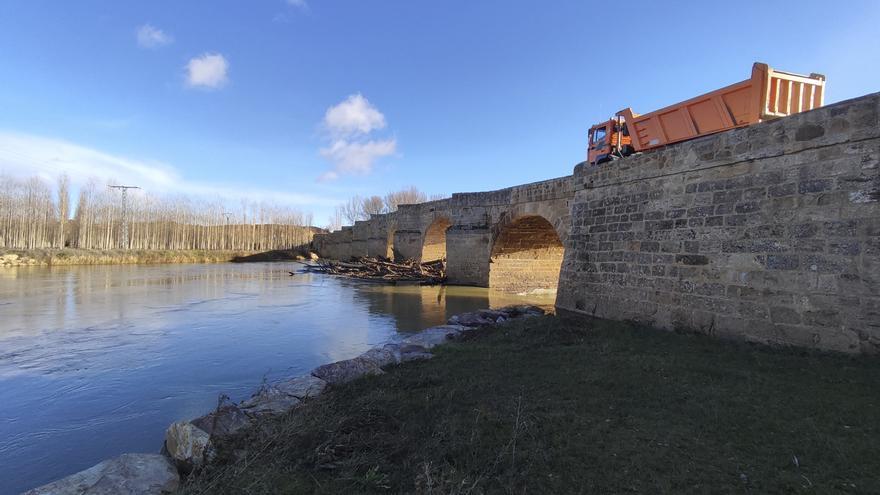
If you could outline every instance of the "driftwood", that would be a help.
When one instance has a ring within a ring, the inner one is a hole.
[[[446,260],[437,260],[424,263],[418,263],[412,260],[400,262],[393,262],[387,259],[367,257],[354,258],[352,262],[344,262],[320,260],[318,264],[311,267],[310,271],[314,271],[375,282],[429,285],[443,284],[446,279]]]

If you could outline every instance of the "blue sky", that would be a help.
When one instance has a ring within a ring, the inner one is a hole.
[[[1,0],[0,9],[0,173],[51,176],[65,169],[77,184],[89,176],[137,183],[158,194],[186,192],[235,200],[242,196],[295,205],[312,213],[322,225],[335,204],[355,194],[366,195],[414,185],[430,193],[488,190],[565,175],[584,157],[586,129],[627,105],[642,113],[747,78],[753,61],[763,61],[778,69],[802,73],[819,72],[828,75],[827,103],[880,91],[880,2],[846,2],[846,9],[826,1],[758,2],[606,2],[287,0],[144,1],[92,0]]]

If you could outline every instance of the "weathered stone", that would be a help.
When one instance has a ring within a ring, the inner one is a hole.
[[[487,317],[477,312],[472,312],[453,316],[449,318],[448,323],[451,325],[459,325],[471,327],[475,327],[486,326],[495,324],[495,320]]]
[[[238,406],[231,404],[225,404],[214,411],[208,414],[191,421],[192,424],[212,436],[225,436],[232,435],[251,424],[250,418]]]
[[[367,375],[379,375],[385,372],[373,361],[360,357],[327,364],[320,366],[312,371],[312,375],[323,380],[329,384],[334,385],[345,383]]]
[[[104,461],[88,469],[40,487],[27,491],[22,495],[154,495],[167,494],[177,490],[180,482],[178,472],[165,456],[157,454],[124,454],[118,457]]]
[[[825,130],[822,126],[814,124],[804,124],[797,129],[795,136],[795,141],[806,141],[821,137],[825,134]]]
[[[419,345],[411,344],[405,344],[400,347],[400,362],[406,362],[420,360],[431,359],[434,355],[424,347]]]
[[[278,391],[302,400],[309,398],[315,397],[321,394],[327,386],[327,382],[321,379],[311,375],[304,375],[276,383],[274,386]]]
[[[241,409],[252,416],[285,414],[299,405],[301,401],[299,398],[284,392],[271,385],[263,387],[251,397],[241,403]]]
[[[767,255],[766,267],[771,270],[792,270],[798,268],[799,264],[799,260],[798,256],[788,255]]]
[[[408,337],[402,341],[406,344],[412,344],[421,346],[426,349],[430,349],[436,346],[444,343],[462,333],[463,329],[461,325],[446,325],[429,328]]]
[[[394,344],[387,344],[387,345],[370,349],[359,356],[361,358],[369,361],[380,367],[387,366],[393,364],[397,364],[401,361],[400,356],[400,349],[398,345]]]
[[[546,314],[545,310],[537,306],[529,305],[515,305],[503,307],[497,310],[503,314],[507,319],[534,316],[540,316]]]
[[[677,255],[674,262],[686,265],[707,265],[709,262],[709,258],[703,255],[685,254],[687,255]]]
[[[168,455],[182,472],[189,472],[202,467],[211,457],[210,437],[208,433],[189,422],[175,422],[166,430],[164,447]]]
[[[285,414],[300,405],[302,401],[308,398],[315,397],[322,393],[327,385],[326,381],[311,375],[304,375],[263,386],[250,398],[242,402],[241,409],[250,416],[271,415]]]

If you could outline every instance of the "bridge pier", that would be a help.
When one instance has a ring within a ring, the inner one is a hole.
[[[472,228],[453,226],[446,231],[447,267],[447,276],[449,284],[489,287],[489,260],[491,241],[491,232],[486,228]]]
[[[393,236],[393,255],[395,261],[400,261],[412,259],[417,260],[421,260],[422,242],[422,235],[420,231],[416,230],[397,230]]]

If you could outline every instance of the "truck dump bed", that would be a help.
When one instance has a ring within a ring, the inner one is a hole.
[[[635,114],[629,107],[617,113],[624,117],[632,140],[632,146],[638,152],[738,127],[744,126],[817,108],[823,105],[825,77],[819,74],[804,76],[775,70],[762,63],[754,63],[751,78],[680,103],[643,115]]]

